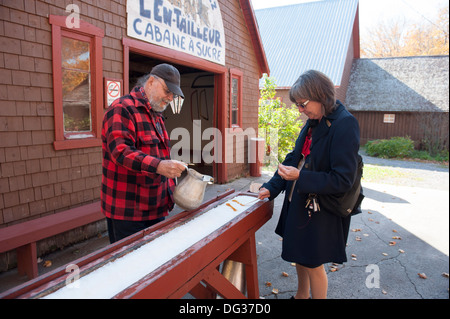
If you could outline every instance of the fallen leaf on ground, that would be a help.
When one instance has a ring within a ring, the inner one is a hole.
[[[43,265],[45,267],[51,267],[52,266],[52,262],[50,260],[46,260]]]
[[[282,276],[285,277],[289,277],[289,274],[285,272],[282,272]]]
[[[271,282],[267,282],[264,284],[268,287],[271,287],[272,285],[272,283]]]
[[[276,295],[277,293],[278,295],[279,291],[278,289],[274,289],[273,288],[272,293]]]
[[[418,273],[418,276],[423,279],[427,279],[427,277],[425,273]]]
[[[449,274],[444,272],[443,274],[442,272],[442,276],[447,277],[445,278],[449,278]]]
[[[395,241],[390,241],[389,244],[389,246],[393,246],[397,244],[396,243]]]
[[[401,253],[404,253],[405,251],[401,249],[397,250]]]

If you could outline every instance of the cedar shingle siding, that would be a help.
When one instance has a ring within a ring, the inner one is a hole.
[[[0,228],[99,200],[100,195],[102,147],[92,147],[64,150],[54,150],[55,133],[53,95],[52,45],[52,31],[48,15],[67,16],[66,7],[70,2],[57,0],[2,0],[0,4]],[[260,64],[265,58],[262,46],[258,49],[249,30],[249,12],[244,15],[242,7],[250,7],[245,0],[219,0],[226,40],[225,71],[234,68],[243,71],[243,97],[242,128],[257,128],[258,120],[259,79],[262,71],[268,72],[268,67]],[[126,0],[99,0],[95,1],[74,1],[79,6],[81,20],[103,30],[102,47],[102,78],[124,79],[124,49],[123,38],[127,38],[127,25]],[[226,181],[249,173],[249,163],[228,164]],[[221,93],[225,98],[225,106],[228,110],[229,85],[227,72],[225,79],[226,92]],[[61,239],[55,246],[65,245]],[[103,97],[103,87],[97,89]],[[171,63],[169,56],[165,62]],[[79,237],[87,236],[82,232]]]

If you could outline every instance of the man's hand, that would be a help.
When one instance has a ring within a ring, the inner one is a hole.
[[[182,172],[186,169],[187,169],[187,164],[184,163],[176,160],[162,160],[157,167],[156,172],[156,173],[164,176],[168,178],[173,178],[180,177]]]

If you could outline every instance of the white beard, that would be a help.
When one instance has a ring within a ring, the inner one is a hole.
[[[149,101],[152,108],[155,112],[162,113],[166,109],[169,104],[170,103],[167,103],[163,106],[161,108],[160,104],[162,103],[156,103],[152,100]]]

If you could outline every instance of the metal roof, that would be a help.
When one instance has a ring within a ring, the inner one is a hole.
[[[304,71],[311,69],[319,70],[329,76],[336,86],[340,86],[351,38],[359,0],[325,0],[286,6],[255,10],[258,25],[271,72],[271,76],[275,78],[278,87],[290,87]]]

